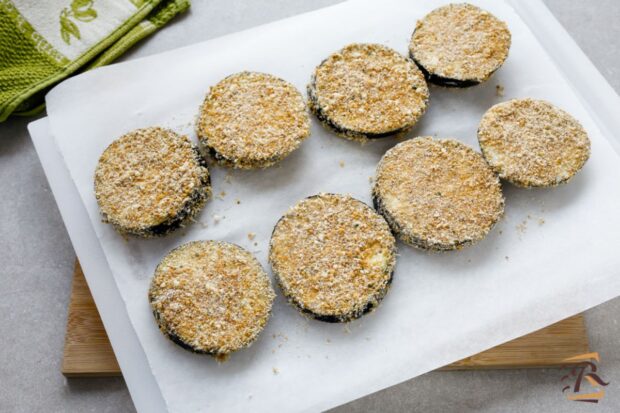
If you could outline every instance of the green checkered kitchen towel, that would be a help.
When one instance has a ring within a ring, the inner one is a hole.
[[[56,83],[77,71],[104,65],[114,60],[141,39],[152,33],[164,25],[177,14],[188,9],[191,0],[0,0],[0,123],[12,115],[32,115],[43,109],[43,95]]]

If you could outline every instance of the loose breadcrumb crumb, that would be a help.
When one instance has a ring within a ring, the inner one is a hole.
[[[504,86],[500,84],[499,84],[497,85],[496,86],[496,96],[499,97],[504,97]]]

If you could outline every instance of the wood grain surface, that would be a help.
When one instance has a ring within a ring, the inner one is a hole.
[[[440,370],[496,369],[558,367],[569,364],[564,359],[589,352],[589,345],[583,315],[577,315],[545,328],[444,367]],[[62,367],[62,372],[66,377],[110,376],[122,374],[120,369],[78,261],[76,261],[68,318]]]

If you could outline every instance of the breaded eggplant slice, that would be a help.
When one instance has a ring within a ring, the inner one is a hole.
[[[396,257],[395,240],[385,220],[367,205],[349,196],[334,194],[319,194],[302,200],[287,212],[277,223],[271,237],[269,259],[274,274],[285,296],[302,312],[322,321],[331,322],[346,322],[360,317],[376,308],[389,289]]]
[[[504,199],[499,179],[481,155],[462,143],[451,139],[434,139],[430,137],[421,137],[408,140],[395,146],[385,154],[378,165],[373,192],[373,200],[376,210],[383,215],[394,233],[405,243],[424,249],[442,251],[458,249],[483,239],[504,213]]]
[[[487,80],[506,61],[511,43],[511,34],[506,24],[488,12],[470,4],[450,4],[433,10],[417,23],[409,45],[410,56],[420,68],[429,82],[446,87],[467,87],[476,85]]]
[[[331,55],[316,68],[307,89],[310,108],[324,125],[338,135],[348,139],[364,141],[404,133],[413,127],[426,110],[429,97],[429,91],[423,75],[412,61],[394,50],[378,44],[352,44]]]
[[[197,126],[197,133],[202,145],[207,148],[212,157],[224,166],[243,169],[264,168],[271,166],[283,159],[300,146],[303,140],[310,136],[310,122],[303,96],[292,84],[269,74],[250,72],[242,72],[227,77],[211,88],[202,105]]]
[[[180,246],[165,256],[156,269],[149,289],[148,298],[160,330],[175,343],[193,352],[211,355],[224,360],[230,353],[249,346],[258,336],[268,321],[275,296],[270,280],[258,261],[250,252],[234,244],[216,241],[193,241]]]
[[[478,140],[484,157],[501,178],[521,187],[551,187],[567,182],[583,167],[590,154],[590,140],[587,133],[578,121],[569,114],[545,101],[530,99],[515,99],[495,105],[484,114],[478,129]]]
[[[211,193],[210,176],[205,162],[197,147],[193,145],[187,136],[182,136],[171,130],[158,127],[151,127],[132,131],[122,136],[109,145],[100,158],[95,172],[94,183],[95,194],[104,222],[111,223],[121,234],[130,234],[145,237],[162,236],[183,226],[201,210]]]

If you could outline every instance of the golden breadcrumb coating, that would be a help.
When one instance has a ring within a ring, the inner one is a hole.
[[[181,213],[187,220],[199,210],[210,195],[209,173],[197,149],[186,136],[182,136],[170,130],[157,127],[151,127],[132,131],[115,140],[103,153],[98,162],[95,173],[95,195],[104,219],[114,225],[120,232],[146,236],[153,235],[149,231],[154,228],[176,220]]]
[[[272,75],[252,72],[242,72],[226,78],[211,88],[202,106],[196,131],[201,141],[211,152],[215,159],[226,166],[246,169],[268,167],[284,158],[299,146],[310,134],[310,122],[302,95],[293,85]]]
[[[275,295],[268,276],[251,253],[236,245],[217,241],[198,241],[185,244],[171,251],[161,262],[157,268],[149,290],[149,301],[161,330],[180,345],[196,352],[205,353],[221,357],[247,346],[255,340],[267,322]]]
[[[577,120],[564,111],[545,101],[530,99],[515,99],[495,105],[486,112],[481,121],[478,132],[478,138],[483,155],[494,170],[503,178],[518,186],[527,187],[544,187],[553,186],[566,182],[580,170],[588,159],[590,154],[590,142],[587,133]]]
[[[348,138],[357,139],[377,137],[405,131],[413,126],[425,112],[429,96],[429,92],[423,75],[413,62],[390,48],[376,44],[352,44],[331,55],[316,68],[308,89],[310,106],[321,120],[341,135]]]
[[[503,63],[507,58],[511,42],[511,35],[506,24],[488,12],[470,4],[450,4],[436,9],[417,22],[409,47],[411,57],[430,74],[442,78],[479,83],[489,78]]]
[[[300,309],[323,321],[346,321],[358,317],[376,307],[388,289],[395,262],[395,241],[385,220],[367,205],[349,196],[333,194],[321,194],[302,200],[285,214],[276,225],[270,243],[270,263],[285,295]]]
[[[384,155],[378,166],[373,193],[373,198],[378,211],[383,214],[393,230],[404,242],[420,248],[436,250],[452,250],[482,240],[501,217],[504,209],[504,200],[499,180],[480,154],[462,143],[449,139],[434,139],[430,137],[422,137],[405,141],[395,146]]]

